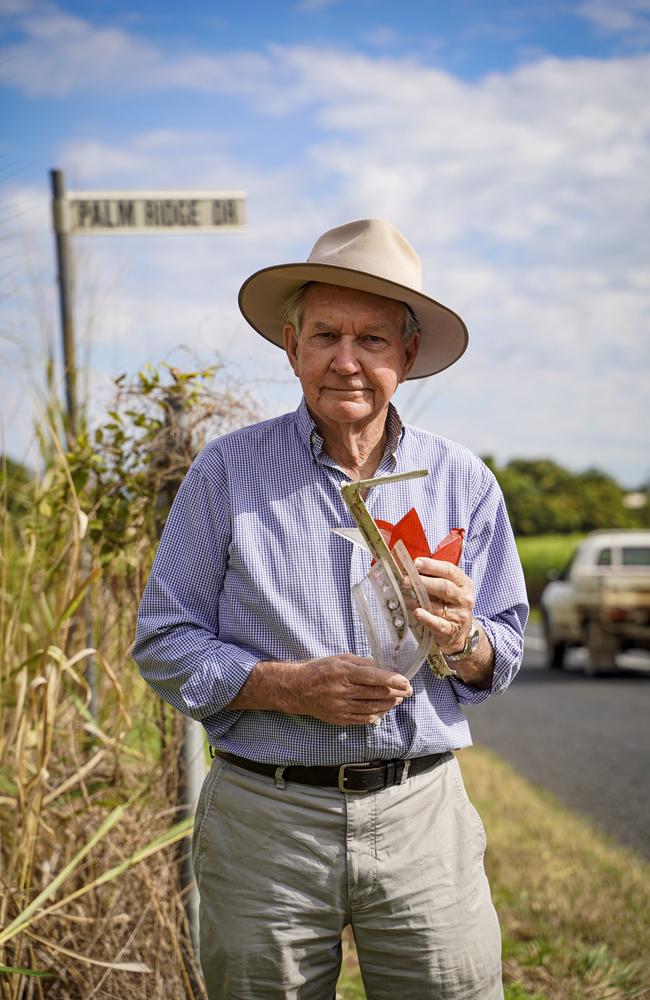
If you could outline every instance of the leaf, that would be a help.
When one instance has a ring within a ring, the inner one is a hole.
[[[17,794],[17,788],[14,782],[4,768],[0,768],[0,792],[6,793],[16,797]]]
[[[122,806],[113,810],[86,844],[75,854],[71,860],[47,886],[27,905],[23,911],[0,932],[0,945],[9,940],[43,913],[36,913],[45,901],[51,897],[73,872],[92,848],[97,843],[122,819],[126,807]]]
[[[0,972],[7,974],[17,974],[25,976],[47,978],[54,978],[58,975],[52,971],[36,970],[23,968],[11,967],[0,965]]]
[[[90,573],[82,583],[77,592],[69,603],[59,616],[56,621],[52,626],[52,631],[58,629],[62,623],[72,616],[80,604],[90,584],[101,575],[101,568],[97,567]]]
[[[79,961],[85,962],[89,964],[118,971],[150,974],[152,972],[151,968],[142,962],[113,962],[94,959],[80,953],[56,944],[29,931],[28,937],[35,940],[44,946],[55,951],[66,955]]]
[[[73,774],[45,796],[43,800],[43,805],[46,806],[63,794],[85,779],[90,772],[98,765],[105,755],[105,750],[99,750],[96,754]]]
[[[80,508],[77,512],[77,516],[79,529],[79,536],[81,540],[85,537],[88,527],[88,515],[83,511]]]

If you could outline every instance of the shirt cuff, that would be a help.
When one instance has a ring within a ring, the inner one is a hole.
[[[489,619],[477,618],[493,648],[495,657],[494,669],[490,688],[481,689],[470,685],[458,678],[449,678],[460,704],[479,704],[494,694],[502,694],[508,687],[518,670],[521,662],[521,651],[523,647],[523,639],[511,635],[511,630],[507,630],[509,634],[505,636],[506,630],[503,625],[498,625]]]
[[[180,694],[185,706],[180,709],[195,718],[200,719],[226,709],[236,697],[249,676],[253,668],[260,661],[260,656],[232,644],[218,642],[216,655],[209,656],[204,659],[199,671],[194,671],[189,679],[181,688]]]

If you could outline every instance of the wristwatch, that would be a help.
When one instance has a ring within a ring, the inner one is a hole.
[[[443,654],[447,663],[453,663],[465,660],[475,651],[478,645],[480,633],[479,630],[479,622],[473,618],[471,624],[471,628],[463,649],[454,654]]]

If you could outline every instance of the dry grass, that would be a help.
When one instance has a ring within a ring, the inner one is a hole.
[[[600,834],[584,819],[563,808],[552,795],[531,785],[495,756],[480,748],[459,755],[468,790],[484,819],[489,843],[486,863],[504,935],[504,965],[506,980],[552,1000],[622,1000],[650,996],[650,865]]]
[[[145,863],[128,869],[124,875],[92,890],[57,910],[56,914],[41,917],[13,942],[11,963],[49,974],[45,979],[13,975],[5,981],[3,996],[20,996],[19,985],[24,987],[23,995],[29,995],[25,982],[32,987],[34,996],[57,1000],[88,1000],[92,997],[172,998],[176,1000],[203,996],[193,958],[190,952],[184,914],[177,888],[177,873],[172,849],[152,855]],[[92,854],[67,887],[70,892],[82,889],[125,860],[125,853],[142,843],[144,828],[148,839],[155,831],[165,832],[169,818],[153,816],[149,805],[134,809]],[[101,806],[70,816],[66,831],[70,845],[84,844],[105,816]],[[59,840],[43,845],[43,865],[34,866],[35,879],[44,881],[65,862],[67,852]]]
[[[0,885],[0,990],[3,1000],[87,1000],[101,998],[201,997],[178,889],[175,843],[188,847],[187,828],[179,830],[169,803],[175,803],[178,727],[138,677],[128,657],[136,601],[125,599],[132,576],[127,566],[115,563],[110,571],[98,561],[88,562],[75,504],[58,510],[57,536],[46,559],[39,547],[38,527],[5,535],[2,598],[2,712],[0,718],[0,814],[2,874]],[[87,666],[92,660],[96,670],[96,713],[91,716]],[[88,633],[82,612],[85,599],[92,599],[93,628]],[[9,568],[20,582],[18,587],[9,585]],[[147,727],[135,726],[133,720],[147,719]]]
[[[4,602],[5,652],[2,675],[2,727],[0,731],[0,813],[2,868],[0,891],[0,965],[6,970],[0,979],[2,999],[89,1000],[93,998],[202,998],[178,888],[176,851],[189,849],[188,824],[178,826],[174,809],[179,729],[137,677],[115,622],[118,612],[112,590],[97,572],[92,602],[102,624],[95,632],[92,656],[98,667],[96,698],[101,707],[93,718],[88,711],[89,690],[83,671],[91,655],[83,650],[70,652],[81,640],[71,609],[79,595],[79,568],[62,562],[66,572],[48,588],[47,609],[35,614],[36,596],[48,569],[28,557],[22,564],[28,578],[24,602],[33,604],[29,621],[22,620],[20,601]],[[81,560],[81,549],[73,538],[66,546],[66,560]],[[132,603],[118,614],[132,628]],[[147,718],[149,725],[137,733],[132,719]]]
[[[190,821],[182,822],[177,802],[180,721],[143,685],[129,657],[138,599],[151,564],[155,540],[154,500],[167,481],[164,467],[147,476],[147,454],[159,457],[158,420],[143,423],[152,445],[126,486],[122,451],[133,454],[134,444],[115,417],[110,445],[103,457],[84,438],[68,453],[50,424],[48,467],[39,484],[26,483],[21,503],[8,503],[6,467],[0,477],[0,993],[2,1000],[68,1000],[202,997],[179,889],[177,853],[189,849]]]

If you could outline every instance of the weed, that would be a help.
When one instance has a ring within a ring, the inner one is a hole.
[[[0,825],[0,994],[4,1000],[89,1000],[107,987],[112,997],[177,999],[204,996],[190,941],[179,885],[175,844],[187,852],[192,820],[182,820],[178,800],[179,717],[142,683],[129,655],[138,600],[150,568],[160,529],[175,489],[206,436],[252,418],[245,395],[215,384],[213,371],[189,373],[168,369],[142,372],[133,383],[118,379],[116,404],[105,425],[65,443],[55,411],[39,430],[45,465],[40,479],[18,481],[5,462],[0,483]],[[20,492],[20,502],[8,502],[9,471]]]

